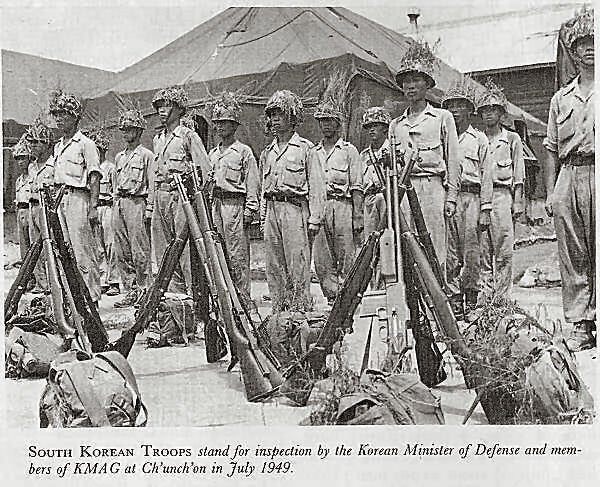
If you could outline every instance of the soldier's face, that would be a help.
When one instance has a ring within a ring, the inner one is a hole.
[[[167,124],[175,120],[180,118],[183,113],[183,110],[171,102],[169,101],[163,101],[158,104],[157,112],[160,120],[163,125]]]
[[[465,123],[469,121],[472,112],[472,108],[469,103],[461,100],[449,100],[446,106],[453,116],[455,121],[457,125]]]
[[[72,130],[77,124],[78,120],[76,116],[68,112],[64,111],[59,111],[51,113],[54,118],[58,129],[61,133],[66,133]]]
[[[123,137],[125,141],[127,144],[135,142],[139,137],[141,135],[141,131],[139,128],[133,127],[129,127],[124,130],[123,131]]]
[[[238,123],[228,120],[218,120],[214,122],[215,124],[215,130],[217,134],[221,138],[227,138],[232,136],[235,134],[237,127]]]
[[[577,40],[574,46],[574,49],[576,56],[581,64],[588,66],[594,66],[594,38],[591,36],[587,36],[583,38],[578,40]]]
[[[482,119],[484,123],[487,127],[492,127],[500,123],[503,113],[500,107],[494,106],[485,106],[480,109],[480,114]]]
[[[380,140],[387,135],[388,127],[386,124],[378,123],[372,123],[366,126],[366,130],[369,136],[370,141],[373,142]]]
[[[421,75],[417,73],[410,73],[405,76],[402,81],[402,90],[405,96],[409,102],[424,99],[426,95],[428,88],[428,83],[426,79]]]
[[[339,130],[340,126],[339,122],[335,119],[331,118],[324,118],[319,120],[319,125],[321,130],[324,137],[328,138],[336,136]]]
[[[290,120],[281,109],[277,108],[268,111],[267,115],[269,119],[271,130],[275,135],[286,133],[294,129],[294,127]]]

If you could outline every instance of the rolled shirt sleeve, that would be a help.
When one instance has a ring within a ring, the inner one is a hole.
[[[548,150],[557,153],[558,151],[558,134],[557,121],[556,123],[558,112],[558,92],[552,97],[550,105],[547,128],[547,134],[543,142],[544,147]]]
[[[89,139],[83,138],[82,142],[83,152],[85,164],[87,171],[87,184],[89,185],[90,178],[93,173],[97,173],[102,178],[102,174],[100,168],[100,164],[99,153],[97,148],[95,144]]]
[[[363,162],[358,151],[354,145],[350,144],[348,146],[349,168],[349,192],[356,190],[364,192],[364,169]]]
[[[488,154],[489,144],[486,138],[482,138],[479,144],[479,150],[478,150],[480,162],[482,169],[480,196],[480,210],[491,210],[492,206],[493,187],[494,163]]]
[[[458,138],[454,120],[451,114],[444,110],[444,114],[442,122],[442,138],[447,175],[446,175],[447,189],[446,201],[448,201],[456,203],[458,195],[460,183],[460,154]]]
[[[514,138],[513,138],[511,151],[513,162],[513,188],[519,185],[523,185],[525,180],[525,165],[524,160],[523,145],[520,136],[516,133]]]
[[[308,223],[318,225],[322,222],[326,197],[326,181],[324,172],[315,147],[308,147],[306,155],[307,159],[306,162],[308,182],[309,189],[308,194],[309,216]]]

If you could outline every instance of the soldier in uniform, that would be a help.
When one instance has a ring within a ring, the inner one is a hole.
[[[323,222],[314,242],[313,253],[316,273],[319,279],[322,291],[329,304],[333,302],[345,277],[353,264],[356,249],[355,242],[361,235],[364,221],[363,208],[363,171],[360,156],[355,146],[344,140],[340,135],[343,113],[330,101],[325,101],[317,107],[314,116],[318,121],[324,138],[316,146],[317,155],[325,173],[326,183],[326,200]]]
[[[410,176],[410,181],[419,199],[425,222],[430,234],[441,268],[445,271],[446,255],[446,225],[445,218],[451,218],[455,212],[460,180],[460,161],[458,141],[454,120],[450,112],[444,109],[431,107],[426,98],[427,91],[435,86],[434,73],[436,61],[428,46],[413,43],[402,58],[400,71],[396,74],[396,82],[402,89],[409,105],[402,115],[392,121],[388,133],[395,135],[397,146],[394,150],[405,158],[417,151],[418,157]],[[404,198],[402,206],[407,209],[407,202]]]
[[[115,163],[106,158],[109,145],[108,135],[100,128],[93,128],[88,135],[94,142],[99,152],[101,177],[98,204],[98,217],[100,225],[95,229],[99,247],[101,282],[101,289],[109,296],[114,296],[120,294],[120,289],[117,268],[117,260],[114,248],[113,211],[113,200],[115,169]]]
[[[594,18],[592,8],[583,8],[571,22],[567,23],[564,31],[565,43],[572,52],[579,71],[578,76],[554,95],[551,102],[546,137],[543,143],[548,152],[547,184],[548,192],[546,208],[549,214],[554,216],[554,222],[557,238],[562,287],[563,308],[566,321],[575,324],[567,343],[571,351],[580,351],[596,346],[596,337],[592,334],[596,328],[595,317],[595,278],[596,274],[595,255],[595,140],[594,46]],[[560,165],[560,171],[556,180],[556,171]]]
[[[319,230],[323,217],[326,194],[324,173],[313,144],[296,133],[294,128],[303,121],[303,106],[298,96],[286,89],[274,93],[268,101],[265,110],[267,130],[275,135],[274,140],[265,148],[260,157],[259,170],[261,177],[261,223],[264,233],[266,261],[266,275],[274,312],[292,308],[301,309],[310,309],[310,242]]]
[[[30,246],[29,227],[29,210],[30,188],[30,181],[28,171],[31,155],[30,147],[23,135],[13,148],[12,154],[17,163],[19,174],[15,182],[15,198],[17,231],[17,236],[19,243],[21,261],[23,261]]]
[[[237,287],[246,297],[250,298],[250,249],[247,231],[249,226],[258,215],[259,205],[258,196],[259,180],[257,163],[250,147],[238,141],[234,135],[240,123],[241,106],[232,94],[224,94],[213,107],[212,118],[216,132],[220,139],[219,144],[209,152],[209,158],[213,184],[212,218],[218,232],[222,235],[231,264],[232,278]]]
[[[480,285],[481,230],[486,230],[489,225],[492,205],[492,169],[488,159],[488,140],[484,133],[472,127],[471,118],[475,110],[474,94],[468,78],[463,78],[446,93],[441,106],[451,112],[454,118],[458,134],[460,157],[460,185],[455,213],[447,222],[448,257],[447,264],[447,280],[450,302],[457,319],[461,319],[476,308]]]
[[[53,183],[54,162],[52,155],[52,135],[50,129],[42,120],[38,118],[28,129],[26,133],[26,139],[30,147],[33,160],[29,167],[30,189],[29,234],[31,242],[35,242],[39,237],[41,230],[40,221],[41,215],[40,196],[39,189],[52,187]],[[41,254],[34,270],[36,284],[31,292],[36,294],[48,291],[48,285],[43,256]]]
[[[376,231],[384,230],[386,224],[386,202],[384,192],[385,178],[384,180],[383,162],[385,158],[389,158],[389,140],[387,136],[391,117],[388,111],[382,107],[369,107],[362,116],[362,126],[368,134],[371,143],[360,154],[363,165],[364,209],[364,233],[366,237]],[[376,272],[371,283],[371,288],[378,288],[381,283],[376,282],[377,274]]]
[[[65,185],[65,192],[58,209],[58,213],[66,240],[71,244],[79,270],[90,292],[92,300],[97,303],[101,297],[98,259],[93,227],[99,224],[97,207],[101,174],[98,150],[93,142],[77,128],[82,114],[82,103],[73,95],[58,91],[51,96],[49,112],[55,119],[58,129],[62,135],[54,147],[54,184]]]
[[[190,128],[180,125],[180,121],[185,112],[189,97],[182,87],[170,87],[160,90],[155,94],[152,103],[158,114],[163,127],[161,132],[154,136],[153,145],[156,171],[154,181],[152,221],[152,242],[157,261],[160,262],[167,247],[186,224],[186,220],[173,177],[174,173],[187,174],[192,171],[192,164],[205,181],[209,174],[208,157],[202,141],[198,134]],[[176,267],[169,289],[173,292],[192,294],[189,243],[182,255],[180,266]]]
[[[486,91],[480,98],[477,104],[478,114],[482,117],[489,143],[488,157],[492,170],[493,190],[490,229],[483,238],[482,253],[482,287],[485,294],[509,298],[512,285],[512,264],[514,241],[514,222],[524,211],[523,191],[525,172],[522,142],[518,134],[507,130],[501,126],[501,120],[506,111],[507,99],[500,89],[490,80],[486,85]]]
[[[143,224],[150,204],[148,200],[151,165],[154,157],[151,151],[140,144],[140,139],[146,124],[144,117],[138,110],[132,109],[121,114],[119,120],[119,128],[127,145],[125,149],[116,155],[115,160],[113,223],[115,253],[125,297],[114,304],[114,308],[123,308],[135,305],[149,284],[150,266],[150,243],[148,234]]]

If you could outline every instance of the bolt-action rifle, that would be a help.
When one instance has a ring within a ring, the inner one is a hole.
[[[283,380],[276,364],[259,348],[253,323],[249,314],[242,304],[237,290],[233,284],[220,240],[210,223],[206,202],[197,182],[196,176],[193,172],[195,196],[195,212],[180,175],[174,174],[174,181],[177,186],[190,231],[191,238],[198,251],[201,261],[205,263],[205,270],[212,295],[216,297],[214,304],[218,306],[217,310],[224,324],[232,351],[239,361],[248,401],[259,401],[277,391]]]

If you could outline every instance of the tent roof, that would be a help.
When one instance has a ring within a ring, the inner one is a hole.
[[[344,8],[332,7],[231,7],[203,23],[161,49],[119,73],[118,81],[108,89],[100,91],[96,96],[101,96],[109,92],[132,93],[158,89],[170,85],[182,85],[273,71],[283,64],[294,65],[335,58],[349,54],[373,63],[386,65],[392,72],[397,71],[402,54],[413,41],[408,37]],[[445,63],[440,62],[437,86],[442,90],[446,91],[461,74]],[[512,105],[508,111],[515,117],[525,119],[531,127],[538,130],[544,126],[542,122]]]
[[[77,65],[65,62],[8,50],[2,50],[2,120],[14,120],[23,125],[31,123],[41,111],[47,109],[48,103],[48,94],[59,87],[65,90],[73,92],[80,96],[89,96],[101,87],[105,87],[115,82],[117,74],[113,72]]]

